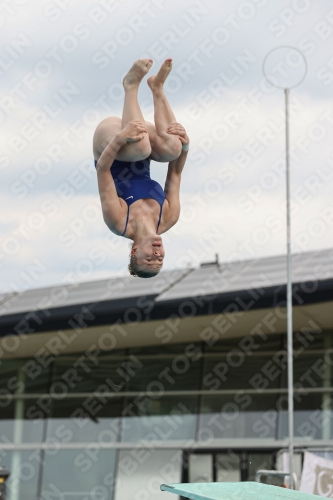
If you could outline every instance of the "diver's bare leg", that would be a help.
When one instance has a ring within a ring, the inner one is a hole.
[[[178,137],[167,133],[166,131],[171,124],[176,122],[175,116],[168,101],[164,91],[164,83],[172,68],[172,59],[168,58],[162,65],[157,75],[150,77],[147,82],[153,94],[154,110],[154,119],[156,132],[155,137],[150,131],[150,138],[152,145],[152,157],[158,161],[167,162],[171,161],[179,157],[182,145]]]
[[[125,94],[122,118],[114,117],[110,117],[103,120],[96,129],[94,136],[93,143],[94,157],[97,160],[105,148],[124,127],[132,120],[139,120],[145,123],[138,101],[138,91],[139,85],[142,79],[149,70],[152,64],[152,59],[142,59],[135,62],[124,78],[123,82]],[[147,158],[151,152],[151,145],[148,133],[145,138],[137,142],[127,144],[121,148],[118,152],[116,159],[122,161],[138,161]]]
[[[123,79],[123,83],[125,94],[122,118],[122,129],[132,120],[141,120],[144,124],[144,119],[138,101],[138,89],[142,79],[148,72],[152,65],[153,61],[150,59],[140,59],[135,62]]]

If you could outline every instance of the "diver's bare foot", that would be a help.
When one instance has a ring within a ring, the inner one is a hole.
[[[135,62],[131,68],[125,76],[123,80],[123,84],[125,89],[133,88],[134,87],[138,87],[143,77],[147,74],[153,63],[153,59],[140,59]]]
[[[169,58],[165,60],[157,74],[148,78],[147,82],[152,91],[158,90],[159,89],[163,87],[163,85],[167,78],[172,68],[172,60],[173,59]]]

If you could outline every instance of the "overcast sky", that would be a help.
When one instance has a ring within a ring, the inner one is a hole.
[[[221,262],[286,253],[284,92],[269,85],[263,77],[263,59],[273,48],[286,45],[299,49],[306,58],[308,70],[306,78],[290,95],[292,222],[292,250],[298,252],[333,247],[333,133],[333,9],[330,0],[144,0],[104,1],[76,0],[14,0],[2,3],[0,15],[1,40],[0,57],[1,94],[0,99],[1,144],[0,148],[1,196],[0,225],[1,229],[0,254],[1,291],[20,290],[73,281],[82,281],[127,274],[129,240],[113,235],[102,220],[92,153],[92,138],[96,124],[109,115],[120,115],[123,97],[121,80],[133,61],[141,57],[150,57],[155,61],[149,75],[154,74],[165,57],[173,57],[173,70],[165,90],[178,120],[184,125],[191,140],[190,152],[182,179],[181,192],[182,213],[178,224],[163,237],[166,250],[164,269],[197,266],[218,254]],[[281,87],[292,86],[303,77],[305,66],[302,57],[295,51],[280,49],[267,58],[266,70],[270,79]],[[152,98],[145,78],[138,94],[145,118],[153,122]],[[152,177],[164,185],[167,164],[152,163]]]

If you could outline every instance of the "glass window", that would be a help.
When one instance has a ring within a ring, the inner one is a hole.
[[[99,398],[91,396],[86,398],[66,398],[60,401],[53,401],[51,414],[47,424],[47,438],[61,443],[72,442],[98,442],[102,443],[115,442],[118,440],[119,432],[119,420],[123,402],[123,398]]]
[[[321,354],[302,354],[299,356],[294,358],[293,365],[294,383],[295,387],[301,387],[319,388],[323,387],[325,375],[324,366],[325,361],[324,354],[320,353]],[[283,373],[283,387],[287,387],[288,374],[287,367]]]
[[[241,481],[241,459],[240,455],[233,453],[230,449],[230,453],[218,454],[216,456],[216,482],[237,482]]]
[[[253,389],[262,388],[269,389],[281,387],[282,370],[281,363],[283,367],[284,354],[281,353],[274,358],[270,355],[260,356],[246,356],[238,351],[230,351],[229,355],[221,355],[217,357],[207,357],[204,361],[204,371],[203,376],[202,389],[218,390],[221,389]]]
[[[183,354],[188,344],[179,344],[169,344],[152,346],[136,347],[128,349],[129,354],[133,354],[136,356],[144,355],[149,355],[153,356],[158,355],[164,355],[169,354],[174,355],[179,354]],[[200,348],[200,344],[196,343],[195,346],[196,348]]]
[[[27,442],[40,442],[42,438],[43,429],[45,421],[45,412],[43,408],[44,403],[47,407],[48,402],[47,399],[11,399],[9,400],[0,400],[0,436],[4,436],[5,439],[17,444]]]
[[[0,394],[13,394],[18,392],[33,393],[44,393],[48,392],[48,388],[50,368],[49,366],[45,368],[33,358],[31,359],[17,360],[3,360],[0,366]]]
[[[239,350],[244,353],[247,348],[249,352],[272,351],[277,351],[282,349],[283,343],[283,336],[279,335],[267,335],[266,338],[262,338],[258,335],[250,335],[247,337],[252,337],[253,342],[246,337],[226,339],[220,340],[216,342],[211,346],[205,345],[205,353],[227,353],[234,349]]]
[[[131,442],[136,442],[141,439],[152,440],[180,440],[193,439],[195,434],[197,403],[197,397],[193,396],[180,397],[170,396],[165,396],[158,399],[154,399],[144,396],[140,397],[126,398],[126,403],[123,411],[122,426],[122,441]]]
[[[332,409],[332,395],[329,393],[315,393],[303,394],[297,393],[294,398],[294,427],[295,437],[306,439],[330,439],[330,434],[332,427],[332,410],[323,410],[324,405],[324,401],[330,401],[330,406]],[[287,394],[279,404],[281,410],[279,413],[279,420],[278,433],[279,439],[284,439],[288,437],[288,417]]]
[[[275,461],[274,454],[270,453],[248,453],[248,474],[247,481],[255,481],[255,477],[258,470],[270,470],[274,469]]]
[[[86,448],[87,449],[76,450],[49,450],[49,454],[45,453],[45,461],[42,486],[40,498],[60,498],[63,500],[81,500],[84,498],[104,500],[112,500],[115,480],[116,449]]]
[[[157,357],[153,358],[138,358],[142,363],[142,368],[138,370],[136,374],[129,379],[126,391],[132,391],[153,390],[151,391],[162,390],[166,391],[173,390],[180,390],[195,391],[199,389],[200,379],[201,356],[188,357],[184,353],[170,358]]]
[[[235,395],[202,396],[200,422],[197,438],[200,441],[215,438],[219,439],[266,438],[275,438],[275,433],[277,421],[276,399],[277,395],[252,395],[244,394],[240,391]]]
[[[54,364],[53,374],[52,378],[51,391],[57,394],[78,393],[82,392],[86,393],[95,391],[102,392],[118,392],[125,388],[127,381],[141,369],[142,363],[134,357],[130,358],[119,356],[105,358],[101,357],[96,358],[96,362],[88,359],[80,360],[83,356],[78,355],[74,357],[63,357],[56,360]]]
[[[190,454],[188,458],[188,468],[189,482],[192,483],[209,482],[213,482],[213,454]]]
[[[324,349],[324,335],[321,331],[315,332],[297,332],[293,337],[293,342],[294,350],[297,351],[309,350],[320,349]],[[287,344],[287,337],[285,334],[285,344]]]
[[[166,493],[160,490],[160,484],[181,483],[181,474],[182,450],[160,450],[152,448],[144,449],[135,449],[131,450],[122,450],[119,454],[115,500],[134,499],[134,498],[148,500],[165,500]]]
[[[28,450],[20,451],[17,450],[13,451],[1,450],[0,455],[1,461],[0,465],[8,469],[12,473],[6,483],[7,494],[6,499],[9,500],[35,500],[37,497],[37,487],[40,469],[40,450],[26,451]]]

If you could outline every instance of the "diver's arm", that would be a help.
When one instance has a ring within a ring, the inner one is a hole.
[[[187,150],[183,150],[178,158],[170,162],[168,166],[168,171],[164,190],[167,203],[167,217],[166,230],[170,229],[179,219],[180,211],[180,200],[179,195],[180,191],[181,175],[188,155],[189,139],[183,127],[179,124],[175,124],[170,127],[171,133],[177,133],[183,145]]]
[[[139,120],[133,120],[126,125],[105,148],[98,160],[96,166],[98,185],[102,208],[103,216],[105,222],[111,230],[114,230],[119,222],[123,224],[123,219],[127,212],[127,209],[118,196],[113,178],[110,171],[110,167],[115,159],[120,149],[128,143],[137,142],[144,138],[144,134],[147,133],[145,125]]]
[[[184,167],[187,157],[189,146],[190,140],[186,132],[184,127],[179,123],[174,123],[167,129],[167,133],[174,135],[178,135],[181,142],[183,148],[179,157],[169,163],[169,169],[176,171],[177,173],[181,173]]]
[[[110,172],[110,168],[119,150],[123,145],[121,140],[116,136],[108,145],[104,150],[97,162],[96,167],[98,186],[102,209],[103,217],[105,222],[111,230],[115,228],[118,223],[124,217],[124,208],[121,204],[118,196],[113,178]]]

